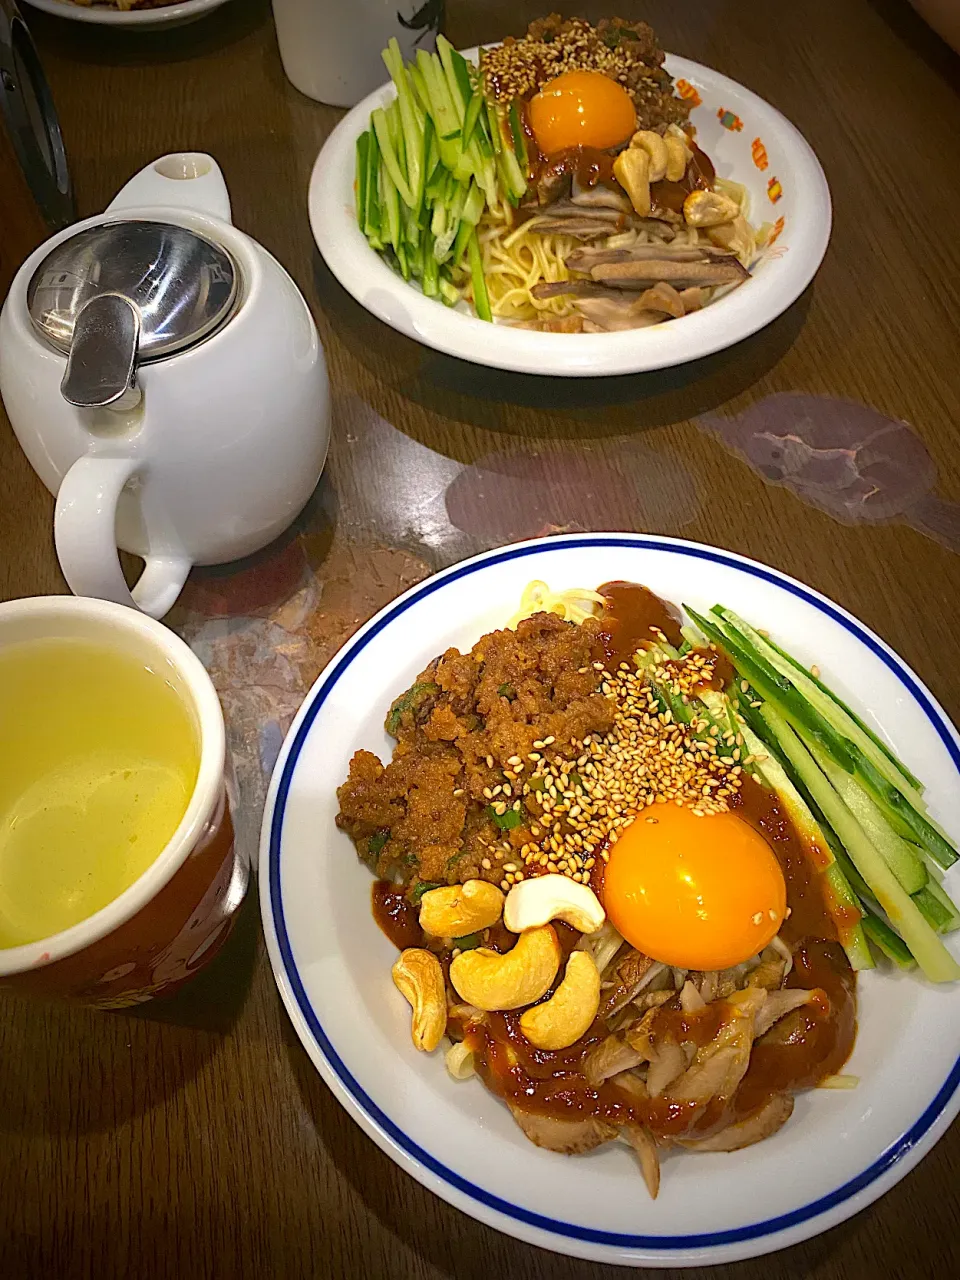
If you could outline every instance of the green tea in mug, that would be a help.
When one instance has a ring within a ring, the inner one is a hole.
[[[162,669],[154,670],[124,652],[83,639],[48,639],[14,644],[0,651],[0,948],[35,942],[76,924],[107,905],[139,878],[166,846],[183,817],[196,783],[199,764],[199,737],[191,713]]]

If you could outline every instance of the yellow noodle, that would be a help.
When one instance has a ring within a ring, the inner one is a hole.
[[[584,588],[575,588],[554,592],[543,581],[535,580],[527,584],[522,594],[518,610],[508,623],[508,627],[514,629],[520,621],[537,613],[548,612],[579,625],[588,617],[601,613],[605,604],[605,598],[595,591]]]

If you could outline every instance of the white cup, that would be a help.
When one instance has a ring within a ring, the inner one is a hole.
[[[298,90],[310,97],[333,106],[354,106],[388,78],[380,53],[395,36],[405,61],[414,57],[418,48],[432,53],[444,13],[444,0],[272,0],[281,58],[287,76]]]

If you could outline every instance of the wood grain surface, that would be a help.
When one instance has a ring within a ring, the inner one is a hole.
[[[805,297],[765,331],[734,349],[673,372],[603,381],[556,382],[483,370],[432,353],[386,329],[346,296],[314,253],[306,218],[306,182],[318,149],[341,113],[306,100],[284,80],[266,0],[236,0],[195,25],[153,35],[87,27],[26,10],[57,101],[82,216],[98,211],[132,173],[160,153],[187,148],[212,152],[228,179],[236,223],[262,241],[297,278],[318,320],[330,364],[335,412],[331,459],[317,494],[292,536],[318,594],[295,663],[303,687],[356,625],[409,582],[474,551],[550,529],[614,527],[682,535],[760,558],[826,592],[871,625],[914,666],[955,719],[960,710],[954,629],[960,620],[957,318],[960,309],[958,61],[900,0],[803,0],[769,7],[717,0],[617,2],[616,11],[652,21],[667,48],[717,68],[766,97],[800,127],[821,158],[833,191],[836,230],[824,265]],[[360,1277],[589,1280],[618,1272],[524,1246],[471,1221],[404,1176],[355,1126],[317,1077],[282,1011],[264,951],[254,895],[226,952],[175,1001],[116,1016],[0,998],[0,1275],[7,1277]],[[716,1280],[852,1280],[960,1275],[960,1130],[954,1128],[920,1166],[881,1201],[818,1240],[761,1260],[715,1269]],[[63,591],[52,547],[52,505],[0,414],[0,598]],[[174,623],[187,633],[198,615],[274,619],[292,587],[279,571],[258,596],[256,564],[194,575]],[[530,0],[477,4],[449,3],[447,33],[461,46],[518,32],[539,10]],[[258,783],[244,788],[248,835],[258,825]],[[599,19],[603,4],[557,5]]]

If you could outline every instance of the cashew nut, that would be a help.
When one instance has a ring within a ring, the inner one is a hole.
[[[392,977],[397,988],[412,1006],[412,1037],[414,1045],[419,1050],[430,1052],[438,1046],[446,1028],[447,1010],[443,972],[438,957],[431,952],[420,948],[408,948],[402,952],[392,969]]]
[[[692,153],[685,144],[682,138],[674,135],[667,135],[664,139],[667,154],[666,171],[666,179],[673,182],[680,182],[683,178]]]
[[[690,225],[700,227],[710,227],[729,222],[739,215],[740,209],[735,201],[719,192],[698,190],[690,193],[684,200],[683,210],[685,221]]]
[[[590,887],[559,874],[549,874],[522,881],[509,889],[504,906],[504,924],[510,932],[518,933],[544,925],[553,920],[561,920],[583,933],[592,933],[601,928],[605,920],[605,912],[596,895]]]
[[[650,189],[650,157],[648,152],[640,147],[629,147],[620,153],[614,161],[613,170],[615,176],[628,195],[637,214],[644,217],[649,216],[651,208]]]
[[[590,953],[575,950],[570,955],[563,980],[550,999],[525,1011],[520,1020],[520,1030],[535,1047],[545,1050],[559,1050],[574,1044],[590,1027],[597,1015],[600,998],[600,973]]]
[[[531,1004],[542,997],[553,982],[561,962],[561,952],[555,930],[549,925],[523,932],[514,948],[504,955],[487,948],[478,948],[464,952],[452,960],[449,971],[451,983],[463,1000],[485,1011],[509,1010]]]
[[[419,919],[420,926],[426,933],[435,937],[457,938],[487,928],[499,920],[503,910],[504,896],[498,887],[488,882],[474,879],[460,885],[444,886],[426,892],[422,897]]]
[[[629,143],[631,148],[639,148],[647,152],[650,158],[648,178],[651,183],[662,180],[666,176],[668,160],[668,151],[665,139],[655,132],[650,130],[641,130],[634,134]]]

